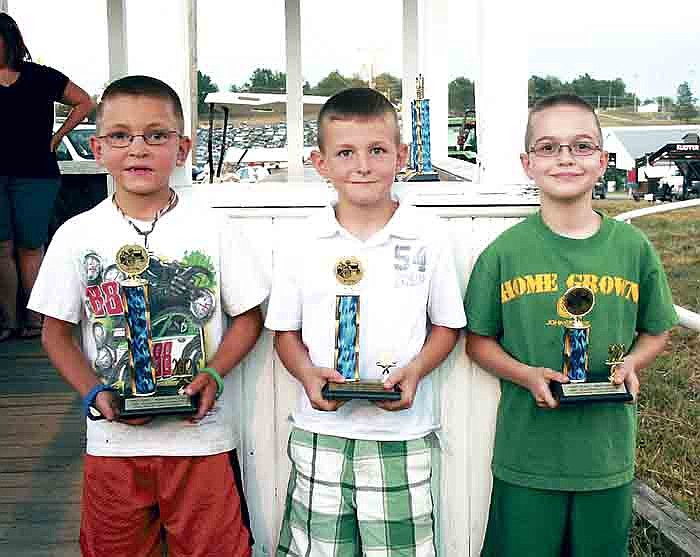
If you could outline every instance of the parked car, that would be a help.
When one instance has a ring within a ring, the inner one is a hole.
[[[678,184],[673,186],[672,197],[673,200],[684,200],[698,198],[700,197],[700,181],[696,180],[692,180],[688,188],[684,195],[683,187],[683,183]]]
[[[247,166],[239,168],[236,173],[240,182],[251,183],[262,181],[270,175],[270,171],[262,166],[255,166]]]
[[[107,181],[105,177],[105,169],[99,169],[89,145],[90,137],[96,135],[96,126],[92,124],[80,124],[63,137],[56,150],[56,156],[62,176],[60,189],[54,205],[54,213],[49,226],[49,235],[52,236],[59,226],[70,218],[95,206],[107,196]],[[54,132],[60,127],[61,122],[55,124]]]
[[[80,124],[63,137],[63,138],[56,151],[56,157],[58,162],[69,161],[94,161],[94,156],[90,148],[89,139],[96,134],[96,128],[95,124]],[[54,131],[58,130],[60,123],[54,125]]]

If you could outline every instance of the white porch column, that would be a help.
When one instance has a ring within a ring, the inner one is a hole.
[[[420,72],[424,75],[425,83],[425,97],[429,99],[430,111],[430,125],[431,157],[433,161],[448,158],[448,87],[449,83],[448,64],[448,0],[423,0],[421,12],[422,43],[423,49],[420,59]]]
[[[4,12],[9,14],[8,4],[8,0],[0,0],[0,12]]]
[[[187,31],[188,35],[190,60],[189,59],[190,82],[190,95],[189,99],[190,111],[190,123],[191,137],[193,141],[193,147],[189,158],[193,166],[196,159],[196,143],[196,131],[199,125],[198,104],[198,84],[197,73],[198,69],[197,54],[197,0],[190,0],[187,18]],[[183,103],[188,102],[183,97]]]
[[[303,151],[304,143],[303,120],[303,89],[301,39],[301,15],[300,0],[285,0],[285,24],[287,91],[287,138],[288,160],[288,182],[303,181]]]
[[[419,44],[418,7],[418,0],[403,0],[402,36],[403,57],[402,94],[402,141],[409,144],[411,140],[411,101],[415,99],[415,79],[418,73]]]
[[[151,0],[147,2],[132,0],[127,0],[129,10],[127,24],[129,37],[128,48],[128,66],[129,74],[143,74],[152,76],[167,82],[178,94],[183,106],[185,134],[196,139],[196,131],[191,130],[192,116],[191,96],[192,84],[193,36],[190,32],[191,0]],[[173,175],[171,183],[174,187],[191,187],[191,161],[188,157],[185,166],[177,169]],[[143,22],[157,22],[158,28],[168,32],[154,33],[152,25],[144,25]],[[142,23],[138,25],[128,25],[137,21]]]
[[[475,32],[477,37],[477,48],[478,72],[475,86],[478,148],[478,156],[481,168],[479,181],[492,184],[524,183],[527,179],[520,166],[519,155],[523,150],[523,140],[527,116],[528,74],[528,48],[527,27],[524,23],[526,3],[507,0],[476,0]]]
[[[430,109],[431,155],[433,160],[447,158],[448,135],[447,130],[448,104],[448,57],[447,0],[403,0],[403,65],[402,88],[402,140],[407,143],[411,141],[411,117],[410,104],[416,95],[416,77],[421,72],[425,79],[425,95],[430,101]]]
[[[126,0],[106,0],[107,14],[108,37],[109,81],[112,81],[128,74],[128,63],[126,9]]]

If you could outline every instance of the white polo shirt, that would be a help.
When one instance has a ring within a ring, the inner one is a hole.
[[[411,205],[401,205],[386,226],[364,242],[355,237],[338,224],[332,207],[327,207],[322,214],[310,217],[297,236],[286,239],[277,253],[274,266],[272,291],[265,326],[276,331],[300,330],[314,365],[334,368],[335,318],[336,295],[352,293],[360,295],[360,375],[362,379],[381,378],[381,369],[375,363],[387,355],[401,366],[412,360],[424,346],[430,323],[456,329],[464,327],[466,323],[452,252],[445,224],[435,217],[424,215]],[[420,382],[413,406],[403,411],[388,412],[367,401],[351,400],[333,413],[314,410],[303,388],[299,383],[299,403],[292,417],[296,426],[309,431],[348,438],[375,440],[408,440],[422,437],[439,427],[433,404],[432,378],[429,374]],[[365,275],[358,284],[350,289],[339,284],[335,275],[336,261],[347,256],[358,257]]]

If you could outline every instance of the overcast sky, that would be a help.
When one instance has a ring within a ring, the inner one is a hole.
[[[529,74],[553,75],[567,81],[585,72],[598,79],[622,78],[630,91],[637,92],[642,99],[659,95],[676,96],[677,85],[688,80],[696,97],[700,97],[700,1],[653,2],[646,0],[590,0],[567,2],[546,0],[529,0],[527,24],[530,28]],[[302,0],[302,51],[304,76],[312,85],[333,70],[349,75],[365,71],[369,61],[373,60],[376,73],[387,71],[397,75],[401,74],[401,0]],[[265,67],[284,72],[284,0],[198,0],[198,66],[222,89],[245,82],[256,67]],[[99,92],[108,78],[105,0],[8,0],[9,12],[18,21],[34,59],[62,70],[74,81],[92,93]],[[449,0],[449,78],[460,76],[475,78],[475,46],[472,32],[473,0]],[[153,34],[170,32],[133,16],[137,3],[146,0],[127,0],[128,25],[153,25]],[[503,48],[517,48],[505,39]]]

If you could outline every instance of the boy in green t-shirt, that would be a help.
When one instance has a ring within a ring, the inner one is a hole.
[[[494,484],[483,556],[556,557],[567,555],[598,557],[626,555],[631,521],[636,427],[636,404],[611,403],[559,407],[550,390],[550,381],[568,382],[561,372],[563,325],[568,316],[557,309],[559,299],[570,286],[585,285],[595,293],[595,306],[585,319],[590,322],[589,373],[594,381],[605,378],[609,372],[605,365],[608,345],[619,343],[630,349],[614,371],[614,383],[624,383],[635,399],[639,391],[639,372],[665,348],[669,329],[678,322],[662,265],[647,238],[633,226],[611,219],[593,210],[591,190],[606,168],[608,156],[602,149],[602,135],[596,113],[585,101],[575,95],[563,94],[542,99],[530,112],[521,161],[525,172],[539,187],[542,210],[501,234],[480,256],[472,273],[465,299],[468,323],[467,352],[476,363],[500,377],[502,393],[498,413],[493,463]]]

